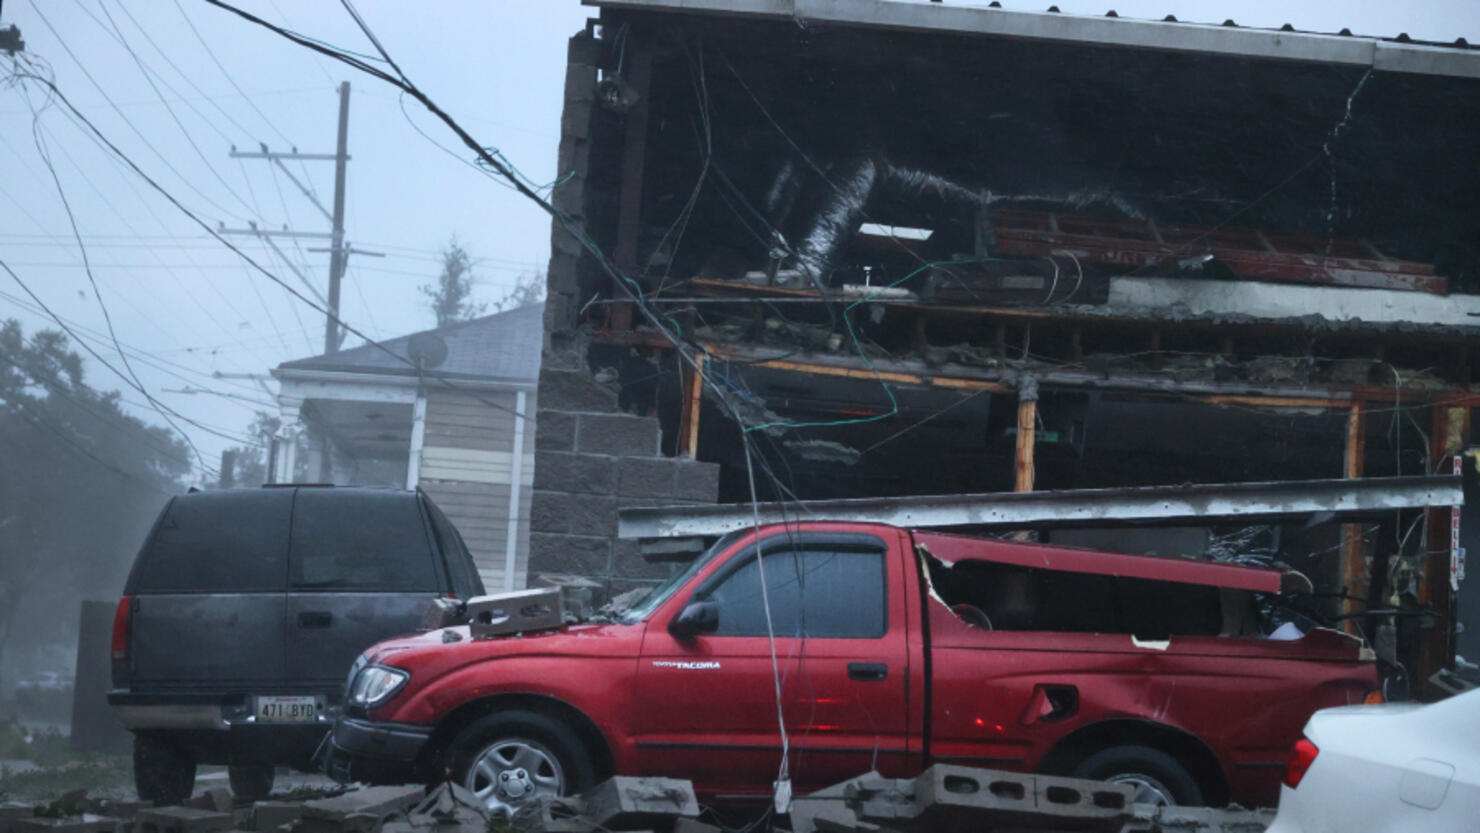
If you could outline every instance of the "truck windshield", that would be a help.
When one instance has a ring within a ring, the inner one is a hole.
[[[740,537],[751,531],[747,529],[732,532],[722,537],[706,551],[691,562],[681,571],[673,575],[652,589],[648,595],[620,614],[620,621],[624,624],[632,624],[644,620],[692,577],[719,554],[727,549]]]

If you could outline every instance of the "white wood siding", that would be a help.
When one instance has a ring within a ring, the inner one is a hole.
[[[505,584],[506,554],[509,538],[510,494],[517,395],[514,391],[481,391],[473,393],[428,391],[423,445],[420,456],[420,485],[457,526],[473,556],[488,592],[501,592]],[[528,528],[534,469],[534,395],[526,396],[523,458],[521,462],[520,505],[515,517],[516,563],[514,586],[522,589],[527,582]],[[480,400],[487,400],[501,407],[494,407]]]

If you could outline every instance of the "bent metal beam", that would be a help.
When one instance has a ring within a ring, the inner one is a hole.
[[[761,524],[826,520],[883,523],[912,528],[1043,528],[1285,517],[1319,514],[1345,518],[1389,511],[1463,504],[1462,480],[1454,475],[1165,486],[1135,488],[891,497],[760,504],[758,510]],[[628,508],[619,512],[619,537],[632,539],[720,535],[752,526],[756,517],[750,504]]]

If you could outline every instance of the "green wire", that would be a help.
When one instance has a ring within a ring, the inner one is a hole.
[[[746,432],[778,427],[794,429],[820,427],[833,427],[874,422],[889,418],[899,413],[898,401],[889,385],[880,378],[879,381],[891,403],[890,411],[872,416],[819,422],[797,423],[784,421],[772,422],[744,428]],[[843,318],[854,347],[869,369],[878,377],[878,371],[865,353],[854,329],[849,314],[858,305],[872,301],[879,296],[875,293],[852,302],[845,308]],[[980,259],[974,259],[929,262],[881,288],[892,288],[929,269],[941,266],[967,265],[980,262]]]

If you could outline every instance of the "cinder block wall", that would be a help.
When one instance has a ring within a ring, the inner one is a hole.
[[[536,585],[541,573],[578,574],[606,584],[611,595],[667,576],[667,566],[646,564],[638,555],[636,541],[617,540],[617,510],[624,507],[716,502],[719,465],[662,456],[658,419],[623,413],[614,387],[595,381],[587,365],[584,339],[579,336],[578,309],[592,291],[580,246],[557,222],[553,230],[545,318],[545,335],[536,419],[534,487],[530,518],[529,578]],[[586,192],[591,125],[597,78],[597,42],[583,32],[570,39],[558,169],[574,174],[552,195],[556,208],[579,222],[586,221]]]

